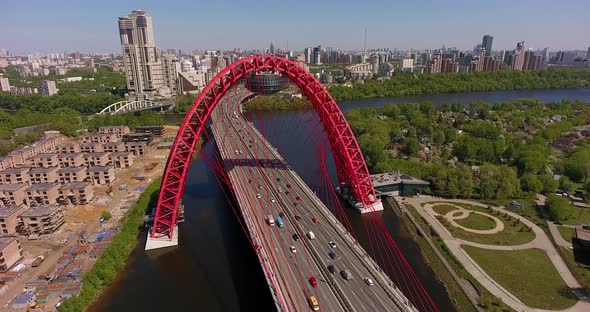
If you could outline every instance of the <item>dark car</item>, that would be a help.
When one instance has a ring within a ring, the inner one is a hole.
[[[300,239],[298,233],[297,235],[296,233],[292,235],[293,240],[298,241]]]
[[[331,264],[327,266],[328,271],[332,274],[336,273],[335,272],[335,266]]]
[[[298,221],[302,219],[301,218],[299,215],[295,215],[295,219]]]
[[[290,184],[286,184],[287,189],[288,188],[291,188],[291,185]]]
[[[279,216],[282,218],[284,218],[284,212],[279,212]]]
[[[331,259],[335,259],[336,257],[336,256],[335,252],[331,251],[328,253],[328,254]]]
[[[285,194],[288,195],[289,195],[289,191],[285,191]]]

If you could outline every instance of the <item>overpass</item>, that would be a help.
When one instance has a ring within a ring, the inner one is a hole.
[[[171,103],[155,102],[147,100],[138,100],[136,101],[122,101],[114,103],[101,110],[97,115],[110,114],[123,114],[137,112],[147,110],[163,110],[171,108],[174,105]]]

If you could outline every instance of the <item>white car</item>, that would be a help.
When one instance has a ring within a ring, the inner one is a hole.
[[[289,248],[292,253],[296,253],[297,251],[295,247],[296,246],[290,246]]]
[[[273,198],[271,198],[271,202],[274,203],[277,201]]]
[[[370,278],[367,277],[364,279],[368,286],[373,286],[374,284],[373,280]]]
[[[334,241],[330,241],[329,244],[332,248],[336,248],[337,247],[335,242]]]
[[[261,198],[261,194],[257,193],[256,196],[259,200]]]

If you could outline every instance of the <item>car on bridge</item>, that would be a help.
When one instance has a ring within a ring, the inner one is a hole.
[[[353,277],[350,271],[348,270],[343,270],[340,272],[340,276],[341,275],[343,279],[347,280],[351,280]]]
[[[335,248],[337,247],[336,243],[334,241],[330,241],[329,243],[330,247]]]
[[[300,238],[298,234],[296,233],[295,232],[292,236],[293,240],[298,241],[299,241]]]
[[[332,264],[331,264],[327,266],[328,271],[332,274],[336,273],[335,272],[335,266]]]
[[[310,280],[309,280],[311,285],[314,287],[317,287],[318,283],[317,284],[317,279],[313,276],[311,276]]]
[[[313,311],[318,311],[320,310],[318,302],[316,298],[313,295],[309,297],[309,301],[310,307],[311,307]]]
[[[367,277],[364,279],[368,286],[373,286],[374,284],[373,280],[371,278]]]
[[[292,253],[296,253],[297,251],[295,246],[290,246],[289,248]]]
[[[319,219],[317,217],[313,217],[312,220],[314,223],[318,223],[319,221]]]

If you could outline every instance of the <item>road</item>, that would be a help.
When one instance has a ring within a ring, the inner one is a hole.
[[[309,296],[316,296],[322,311],[416,311],[395,287],[387,277],[309,188],[255,128],[252,124],[246,121],[240,112],[240,100],[246,95],[246,91],[233,89],[221,101],[212,115],[212,129],[226,166],[232,187],[247,223],[253,227],[250,234],[258,248],[259,257],[272,289],[276,290],[277,305],[291,311],[310,311]],[[284,222],[284,228],[270,226],[267,221],[269,214],[274,220],[281,215]],[[340,274],[341,269],[350,271],[353,279],[345,280]],[[317,279],[318,287],[313,287],[309,280],[312,276]],[[312,240],[306,235],[311,230],[315,236]],[[328,270],[329,264],[335,267],[334,274]],[[366,278],[373,280],[375,285],[368,285]],[[291,247],[297,251],[292,253]]]

